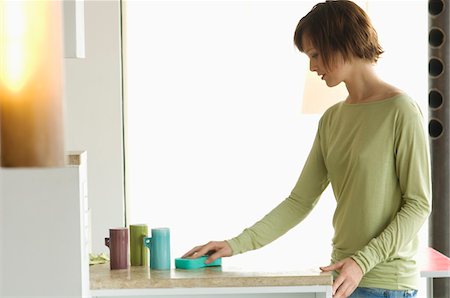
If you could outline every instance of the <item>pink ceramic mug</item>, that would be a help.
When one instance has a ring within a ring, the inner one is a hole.
[[[105,238],[105,244],[110,250],[110,269],[128,269],[128,228],[113,228],[109,230],[110,234],[110,238]]]

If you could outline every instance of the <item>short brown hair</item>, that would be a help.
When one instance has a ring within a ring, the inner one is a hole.
[[[370,19],[363,9],[353,2],[346,0],[334,0],[316,4],[307,15],[300,20],[295,31],[294,38],[294,42],[298,49],[303,53],[302,38],[304,35],[311,40],[312,44],[319,52],[327,69],[334,63],[335,54],[340,53],[343,57],[344,61],[348,61],[353,57],[357,57],[372,62],[376,62],[383,51],[378,41],[378,37],[376,31],[372,25]]]

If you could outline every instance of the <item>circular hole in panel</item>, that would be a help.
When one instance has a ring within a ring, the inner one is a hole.
[[[430,14],[435,16],[439,14],[443,11],[444,6],[444,2],[441,0],[430,0],[429,3],[429,12]]]
[[[434,47],[438,47],[442,45],[444,41],[444,34],[442,31],[442,30],[434,28],[435,29],[431,29],[429,33],[429,44]]]
[[[435,58],[433,58],[429,60],[429,73],[430,75],[435,77],[440,75],[443,71],[443,66],[444,68],[442,61],[439,60]]]
[[[436,138],[440,137],[443,131],[443,128],[442,123],[435,119],[431,119],[429,123],[429,135],[434,138]]]
[[[442,106],[443,100],[442,94],[439,91],[433,90],[429,92],[429,107],[435,109],[436,109]]]

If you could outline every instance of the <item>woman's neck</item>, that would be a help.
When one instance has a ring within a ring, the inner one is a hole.
[[[374,69],[373,65],[364,61],[360,61],[354,63],[347,77],[348,79],[344,80],[347,89],[349,94],[346,100],[347,103],[359,103],[375,101],[385,99],[395,95],[402,91],[388,84],[379,78]]]

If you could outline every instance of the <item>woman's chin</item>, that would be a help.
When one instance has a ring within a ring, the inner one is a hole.
[[[325,82],[328,87],[334,87],[338,85],[339,84],[335,82],[331,82],[327,81]]]

